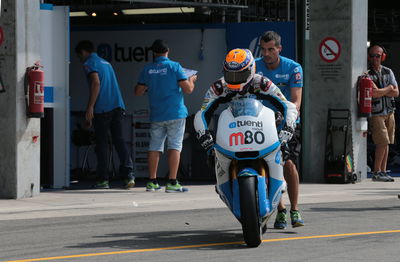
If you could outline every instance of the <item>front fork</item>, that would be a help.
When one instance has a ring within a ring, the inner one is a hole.
[[[241,217],[241,210],[240,205],[245,204],[240,202],[239,179],[250,176],[256,177],[257,181],[256,188],[257,186],[256,192],[256,196],[257,200],[259,217],[261,218],[265,217],[268,211],[268,207],[269,205],[267,195],[267,184],[265,175],[264,171],[264,176],[260,175],[255,169],[251,168],[242,168],[238,173],[236,178],[233,178],[232,183],[233,205],[232,212],[239,221]]]
[[[239,221],[241,216],[240,205],[239,185],[238,180],[240,177],[253,176],[257,178],[257,196],[256,194],[258,206],[259,215],[262,219],[267,213],[269,204],[267,196],[267,168],[263,159],[259,159],[247,161],[241,161],[228,159],[224,156],[217,153],[216,169],[217,179],[217,192],[228,207]],[[229,173],[225,171],[229,169]]]
[[[242,176],[257,176],[257,193],[259,212],[260,217],[264,218],[271,215],[276,208],[281,198],[281,192],[284,186],[283,170],[282,166],[280,149],[278,149],[263,159],[259,159],[246,161],[241,161],[228,159],[217,151],[216,167],[217,181],[217,192],[225,203],[230,209],[237,219],[240,219],[240,202],[238,178]],[[229,173],[225,171],[229,169]]]

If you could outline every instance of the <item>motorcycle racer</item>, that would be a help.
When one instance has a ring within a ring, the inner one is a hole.
[[[255,73],[255,60],[250,50],[246,49],[233,49],[227,54],[223,64],[223,70],[224,76],[214,82],[206,93],[200,110],[196,113],[194,121],[194,127],[197,133],[197,137],[202,147],[209,153],[214,146],[214,140],[209,130],[208,125],[215,111],[219,105],[241,97],[253,97],[259,100],[269,100],[276,109],[285,113],[286,117],[284,126],[279,133],[279,138],[283,146],[292,138],[295,129],[298,112],[295,105],[286,99],[278,87],[272,81],[265,77]],[[282,153],[285,157],[285,152]]]

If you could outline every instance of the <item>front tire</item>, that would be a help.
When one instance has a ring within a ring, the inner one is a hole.
[[[257,195],[256,191],[257,185],[256,177],[252,176],[242,177],[238,178],[239,186],[240,200],[241,220],[243,235],[246,244],[250,247],[256,247],[260,245],[262,238],[260,222],[259,216],[258,212]]]

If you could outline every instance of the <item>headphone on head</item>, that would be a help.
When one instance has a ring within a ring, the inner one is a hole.
[[[383,51],[381,58],[381,62],[385,61],[385,60],[387,57],[387,52],[383,45],[382,45],[378,43],[373,43],[373,45],[372,43],[368,49],[368,54],[369,56],[369,51],[371,47],[376,46],[380,47]]]

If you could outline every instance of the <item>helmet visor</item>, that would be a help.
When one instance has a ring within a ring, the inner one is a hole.
[[[235,85],[245,83],[248,79],[251,74],[251,71],[247,69],[248,70],[238,71],[228,71],[224,70],[224,80],[229,84]]]

